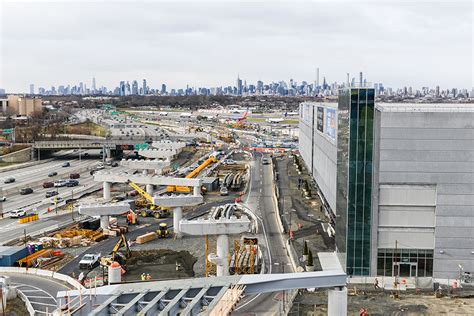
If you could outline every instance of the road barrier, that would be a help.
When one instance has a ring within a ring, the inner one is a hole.
[[[39,220],[39,218],[38,214],[34,214],[34,215],[27,216],[22,218],[19,218],[18,223],[21,224],[22,224]]]

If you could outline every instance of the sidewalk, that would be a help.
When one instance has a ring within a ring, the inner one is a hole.
[[[298,188],[298,179],[310,180],[310,176],[304,169],[302,175],[299,175],[293,163],[293,159],[286,156],[282,158],[275,158],[276,166],[276,170],[278,174],[277,184],[279,189],[279,199],[280,209],[284,212],[282,215],[282,221],[288,236],[290,227],[294,238],[293,245],[300,259],[303,254],[304,241],[306,240],[309,248],[312,252],[315,265],[315,270],[321,270],[321,266],[318,259],[317,252],[332,252],[335,248],[334,239],[328,236],[322,225],[327,224],[327,219],[321,210],[321,202],[314,189],[315,188],[311,188],[312,198],[308,199],[302,196],[302,190]]]

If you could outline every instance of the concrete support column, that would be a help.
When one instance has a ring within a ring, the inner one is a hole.
[[[110,148],[106,148],[106,156],[107,158],[111,158],[112,157],[111,153],[111,149]]]
[[[228,240],[228,236],[226,235],[219,235],[217,239],[217,255],[221,264],[217,264],[216,268],[217,276],[224,276],[229,275],[228,255],[229,253]]]
[[[146,187],[146,192],[151,195],[153,195],[154,189],[154,185],[152,184],[147,184]]]
[[[182,234],[180,229],[179,224],[182,218],[182,209],[181,207],[177,207],[173,209],[173,225],[174,233],[176,238],[181,238]]]
[[[201,195],[201,188],[199,186],[195,186],[194,188],[193,186],[193,194],[194,196],[198,196]]]
[[[104,215],[100,216],[100,227],[103,229],[107,229],[109,226],[109,216],[107,215]]]
[[[347,314],[347,288],[345,287],[339,287],[341,288],[330,289],[328,292],[328,315],[341,316],[346,316]]]
[[[110,200],[111,190],[111,183],[109,182],[104,181],[103,184],[103,198],[105,201],[109,201]]]
[[[147,169],[143,169],[142,172],[142,174],[146,176],[147,174],[148,176],[148,170]]]

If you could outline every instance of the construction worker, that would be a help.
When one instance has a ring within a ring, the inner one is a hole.
[[[141,275],[141,280],[144,281],[146,280],[146,275],[147,274],[143,273]]]
[[[151,275],[149,274],[146,275],[146,280],[151,280]]]
[[[374,279],[374,287],[375,291],[376,289],[380,289],[379,284],[377,277]]]

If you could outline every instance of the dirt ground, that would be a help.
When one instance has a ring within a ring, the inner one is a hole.
[[[2,308],[0,308],[0,315],[3,316],[3,315],[7,316],[17,316],[28,315],[28,311],[26,307],[24,302],[19,298],[17,296],[17,298],[9,300],[8,299],[6,306],[4,314]]]
[[[150,274],[153,280],[161,280],[194,277],[193,267],[197,259],[187,251],[175,251],[167,249],[160,249],[158,250],[136,251],[132,252],[132,257],[128,259],[124,268],[128,272],[123,275],[124,281],[133,281],[140,280],[140,275],[143,273]]]
[[[377,293],[369,293],[364,295],[352,296],[348,296],[348,315],[358,315],[361,308],[364,308],[369,315],[455,315],[474,315],[474,295],[468,295],[466,297],[454,298],[447,297],[437,298],[431,293],[426,293],[418,294],[405,292],[400,294],[400,299],[393,299],[388,292],[381,292]],[[327,291],[312,292],[305,292],[296,297],[292,310],[288,315],[302,315],[306,316],[315,315],[327,315]]]

